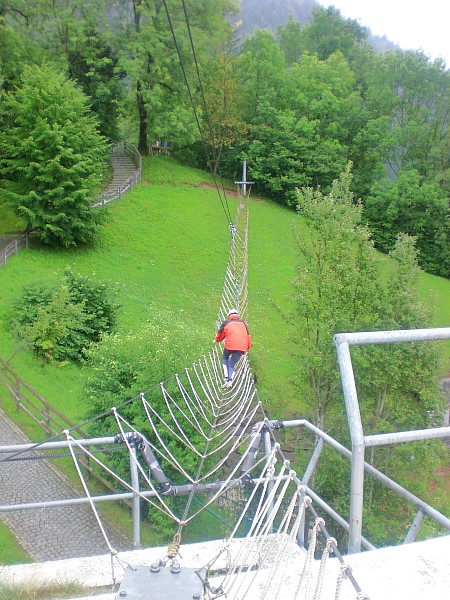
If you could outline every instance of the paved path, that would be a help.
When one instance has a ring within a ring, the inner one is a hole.
[[[108,552],[108,547],[101,532],[96,519],[89,505],[80,505],[69,507],[57,507],[0,513],[0,517],[15,534],[20,543],[36,562],[104,554]],[[0,506],[19,503],[40,502],[78,497],[80,493],[74,488],[70,482],[49,460],[22,460],[10,462],[0,462]],[[23,434],[0,408],[0,445],[8,445],[30,442]],[[115,550],[123,550],[132,548],[132,542],[115,532],[108,531],[108,539]],[[6,455],[0,454],[1,461]]]

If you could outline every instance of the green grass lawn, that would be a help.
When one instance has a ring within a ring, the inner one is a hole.
[[[53,250],[35,245],[9,260],[5,268],[0,271],[0,356],[7,361],[16,350],[8,326],[11,316],[11,305],[26,285],[59,282],[66,267],[109,285],[116,292],[120,307],[118,327],[120,331],[133,331],[158,312],[168,312],[174,319],[192,322],[192,331],[207,352],[211,347],[220,301],[230,242],[227,218],[211,179],[205,173],[179,165],[172,160],[154,157],[146,160],[142,182],[121,200],[107,207],[107,221],[95,247],[75,250]],[[276,403],[278,395],[281,403],[292,402],[292,392],[288,393],[290,370],[294,367],[287,351],[287,328],[271,305],[271,301],[286,307],[288,301],[290,280],[292,276],[293,251],[290,241],[293,212],[262,200],[252,200],[250,210],[250,271],[249,280],[250,326],[254,342],[252,353],[259,385]],[[70,419],[81,420],[86,410],[83,404],[83,386],[88,370],[72,366],[43,365],[27,352],[20,352],[10,360],[11,366],[55,407],[63,410]],[[237,202],[231,193],[226,197],[229,209],[234,217]]]
[[[0,519],[0,564],[19,564],[28,562],[32,562],[28,555],[17,543],[15,537]]]

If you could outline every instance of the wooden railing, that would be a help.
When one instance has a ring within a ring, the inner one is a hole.
[[[0,380],[9,392],[14,400],[17,410],[22,410],[27,413],[30,418],[41,427],[48,436],[52,436],[61,432],[66,429],[75,430],[79,435],[79,437],[87,437],[87,433],[76,425],[52,406],[37,392],[17,375],[5,361],[0,358]]]

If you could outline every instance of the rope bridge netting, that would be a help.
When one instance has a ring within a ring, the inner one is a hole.
[[[258,395],[247,354],[240,358],[231,387],[222,387],[222,346],[216,343],[211,351],[169,381],[135,399],[146,425],[140,430],[118,407],[110,410],[117,427],[117,441],[126,446],[131,462],[131,482],[127,480],[66,431],[71,454],[86,493],[91,496],[78,461],[82,454],[114,479],[119,488],[133,492],[147,508],[173,524],[173,536],[166,553],[152,567],[155,573],[165,566],[177,574],[180,570],[180,548],[184,529],[212,506],[234,520],[226,540],[217,554],[195,572],[202,583],[203,598],[225,597],[231,599],[272,597],[282,584],[291,581],[291,598],[320,598],[326,562],[331,553],[337,556],[342,566],[337,577],[334,598],[338,598],[344,577],[351,580],[356,598],[365,598],[338,551],[336,541],[328,535],[324,522],[317,514],[301,482],[285,457],[275,435],[274,422],[268,420]],[[240,195],[235,224],[230,224],[231,246],[217,323],[225,320],[231,306],[237,308],[243,320],[248,318],[247,276],[248,220],[248,195]],[[102,526],[95,504],[90,502],[112,556],[117,556]],[[320,568],[314,560],[320,535],[323,548]],[[297,560],[295,569],[286,570],[293,555]],[[305,522],[310,532],[305,537]]]

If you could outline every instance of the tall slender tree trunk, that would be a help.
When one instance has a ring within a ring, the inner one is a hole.
[[[141,155],[147,156],[149,152],[148,145],[148,117],[146,108],[141,89],[141,85],[140,81],[137,82],[136,97],[138,110],[139,120],[139,128],[138,149]]]

